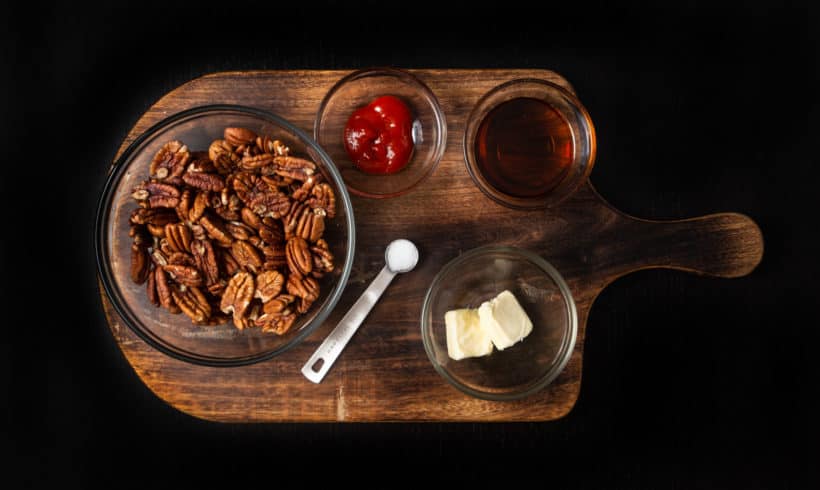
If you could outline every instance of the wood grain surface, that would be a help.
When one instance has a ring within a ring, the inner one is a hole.
[[[759,227],[745,215],[726,213],[670,222],[647,221],[627,216],[608,205],[588,183],[554,211],[518,212],[498,205],[482,194],[468,175],[462,156],[461,141],[465,120],[477,99],[492,87],[514,78],[529,77],[547,79],[571,88],[561,76],[547,70],[412,70],[438,97],[448,120],[448,145],[438,170],[419,188],[401,198],[373,200],[352,196],[357,228],[357,250],[348,286],[334,313],[304,343],[269,361],[238,368],[203,367],[177,361],[150,348],[122,323],[103,293],[102,301],[112,333],[139,377],[157,396],[183,412],[208,420],[232,422],[332,421],[537,421],[557,419],[571,410],[579,394],[586,321],[596,296],[613,280],[638,269],[666,267],[723,277],[738,277],[750,273],[762,259],[763,241]],[[579,310],[579,330],[574,352],[564,371],[547,389],[515,402],[491,402],[471,398],[447,384],[430,365],[420,338],[419,317],[423,297],[432,278],[444,264],[462,252],[486,244],[503,244],[531,249],[551,262],[567,280]],[[310,133],[320,99],[346,71],[260,71],[218,73],[190,81],[161,98],[134,126],[120,148],[120,152],[149,126],[183,109],[214,103],[240,104],[276,112]],[[407,237],[420,246],[421,262],[414,272],[398,276],[322,383],[315,386],[299,373],[302,365],[382,267],[384,247],[392,238]]]

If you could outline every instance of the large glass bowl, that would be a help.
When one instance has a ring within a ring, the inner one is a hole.
[[[125,324],[141,338],[160,351],[175,358],[198,364],[216,366],[233,366],[250,364],[271,358],[298,344],[324,321],[336,304],[348,279],[354,257],[355,229],[351,201],[341,177],[331,158],[305,133],[277,115],[252,108],[227,105],[214,105],[195,108],[173,115],[151,127],[127,148],[116,162],[105,185],[99,204],[96,222],[95,243],[99,275],[106,294]],[[195,326],[185,314],[174,315],[149,303],[144,285],[134,284],[130,278],[130,254],[129,215],[137,206],[131,196],[134,187],[148,176],[150,161],[162,145],[171,140],[180,140],[192,150],[207,150],[212,140],[221,139],[225,127],[244,127],[282,141],[290,148],[291,154],[311,158],[336,194],[336,218],[326,220],[325,238],[335,258],[335,270],[320,280],[321,293],[307,314],[300,316],[288,333],[282,336],[263,332],[258,328],[237,329],[230,323],[217,326]]]
[[[525,397],[542,389],[555,379],[564,368],[572,353],[575,344],[578,326],[576,307],[570,290],[558,271],[542,258],[526,250],[501,246],[487,246],[474,249],[459,256],[444,266],[434,279],[424,299],[421,316],[421,333],[425,349],[434,368],[452,385],[467,394],[487,400],[510,400]],[[512,292],[533,323],[532,332],[520,342],[501,351],[495,349],[489,356],[452,360],[448,354],[444,316],[447,311],[464,308],[475,308],[505,290]]]

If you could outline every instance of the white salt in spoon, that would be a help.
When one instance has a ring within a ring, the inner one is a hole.
[[[398,239],[390,243],[386,249],[385,256],[386,265],[320,346],[303,367],[302,374],[314,383],[320,383],[347,344],[387,287],[398,273],[410,272],[418,264],[419,254],[417,247],[407,239]]]

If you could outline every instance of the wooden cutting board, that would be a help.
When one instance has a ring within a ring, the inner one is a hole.
[[[491,88],[510,79],[526,77],[546,79],[572,89],[564,78],[547,70],[411,70],[437,94],[449,124],[447,148],[437,171],[419,188],[400,198],[379,201],[352,196],[357,228],[357,248],[349,283],[337,307],[325,323],[298,346],[269,361],[243,367],[223,368],[197,366],[173,359],[146,345],[121,321],[103,292],[101,301],[113,335],[136,373],[157,396],[183,412],[208,420],[230,422],[337,421],[546,421],[567,415],[579,395],[586,322],[594,300],[604,287],[622,275],[645,268],[664,267],[729,278],[749,274],[762,259],[763,241],[759,227],[745,215],[725,213],[678,221],[662,222],[636,219],[611,208],[588,183],[555,210],[530,212],[510,210],[491,201],[474,185],[464,163],[461,145],[465,121],[476,101]],[[573,292],[579,315],[578,339],[568,365],[551,386],[528,398],[511,402],[492,402],[472,398],[451,387],[432,367],[422,345],[419,322],[422,299],[432,279],[444,264],[466,250],[485,244],[503,244],[526,248],[542,255],[561,272]],[[140,118],[120,147],[119,154],[144,130],[167,116],[191,107],[219,103],[240,104],[275,112],[312,134],[313,119],[322,97],[346,71],[257,71],[216,73],[186,83],[163,97]],[[382,267],[384,248],[394,238],[407,237],[420,247],[420,264],[413,272],[397,277],[321,384],[315,386],[300,374],[301,367]]]

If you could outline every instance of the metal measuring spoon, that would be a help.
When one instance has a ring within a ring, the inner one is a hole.
[[[390,243],[385,252],[385,266],[307,362],[301,370],[304,376],[314,383],[319,383],[323,378],[392,280],[396,274],[411,271],[417,264],[419,255],[417,247],[407,239],[399,239]],[[401,256],[396,252],[405,252],[409,255]]]

